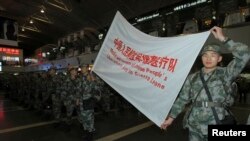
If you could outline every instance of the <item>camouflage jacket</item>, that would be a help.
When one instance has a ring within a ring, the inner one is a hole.
[[[250,53],[248,48],[249,47],[243,44],[234,42],[235,41],[231,40],[227,42],[226,47],[233,53],[234,59],[225,67],[217,67],[214,71],[207,74],[204,73],[204,67],[201,70],[206,81],[211,75],[211,78],[206,82],[209,90],[212,96],[213,102],[223,103],[225,105],[232,105],[234,101],[233,97],[231,93],[230,85],[233,81],[243,69],[247,63],[250,57]],[[186,80],[170,112],[169,116],[176,118],[178,114],[182,112],[186,104],[190,102],[194,102],[196,95],[199,94],[196,101],[209,101],[208,97],[206,93],[205,89],[203,89],[203,85],[198,72],[189,75]],[[199,132],[205,135],[207,134],[207,129],[209,124],[216,124],[213,113],[210,107],[198,107],[194,106],[191,111],[186,112],[186,115],[184,119],[184,127],[190,128],[194,131]],[[228,114],[224,107],[215,107],[216,111],[218,115],[219,119],[222,119]]]
[[[101,86],[99,86],[97,81],[91,81],[86,79],[86,76],[85,79],[82,79],[81,82],[79,98],[82,100],[86,100],[92,98],[96,98],[94,99],[99,100],[101,96],[100,87]]]
[[[56,90],[57,78],[56,77],[58,76],[54,75],[56,76],[49,76],[47,79],[47,92],[49,95],[56,94]]]
[[[66,77],[65,75],[57,75],[56,80],[57,84],[56,82],[56,95],[61,96],[62,90],[63,92],[63,86],[65,85],[63,85],[65,81]]]
[[[77,98],[77,96],[80,90],[80,85],[81,83],[79,78],[74,79],[74,80],[69,77],[71,76],[67,76],[64,82],[63,83],[61,91],[62,89],[62,100],[70,101],[78,99]]]
[[[39,85],[40,83],[39,88],[40,92],[42,93],[46,93],[47,91],[47,78],[40,78],[39,82],[40,81]]]

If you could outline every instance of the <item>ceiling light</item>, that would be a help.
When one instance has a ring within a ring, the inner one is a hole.
[[[33,20],[32,19],[28,22],[31,24],[33,24]]]
[[[45,13],[46,8],[42,5],[40,7],[40,13]]]
[[[40,11],[41,13],[45,13],[44,9],[42,8]]]
[[[146,20],[150,20],[156,17],[159,17],[161,15],[158,13],[154,13],[156,14],[150,14],[152,15],[142,17],[138,19],[137,18],[137,22],[142,22]]]

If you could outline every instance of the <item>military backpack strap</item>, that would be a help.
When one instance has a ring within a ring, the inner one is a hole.
[[[204,89],[205,89],[207,95],[210,102],[213,102],[213,100],[207,85],[204,79],[202,72],[200,72],[200,77],[203,84]],[[213,114],[217,124],[221,124],[220,119],[219,121],[218,113],[217,115],[216,111],[214,107],[211,107]]]
[[[195,105],[195,103],[203,88],[202,86],[196,95],[192,104],[184,118],[184,119],[188,119],[189,115],[191,114],[192,110]],[[191,87],[189,92],[189,94],[191,90],[194,82],[196,81],[194,80],[197,80],[199,76],[199,73],[195,73],[193,77],[191,79],[190,83]],[[211,74],[207,80],[208,82],[209,80],[213,74],[212,75]]]

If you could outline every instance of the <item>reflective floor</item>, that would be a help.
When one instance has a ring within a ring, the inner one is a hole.
[[[79,141],[83,140],[82,135],[82,130],[76,118],[75,118],[70,132],[66,132],[61,128],[56,128],[53,126],[55,122],[48,114],[42,114],[35,111],[26,109],[5,97],[3,91],[0,91],[0,141],[68,141]],[[135,109],[130,108],[122,111],[110,111],[108,114],[96,113],[96,117],[95,122],[96,131],[94,135],[94,139],[100,141],[110,141],[114,140],[119,141],[137,141],[141,140],[146,141],[188,141],[188,132],[182,128],[182,123],[183,113],[177,118],[172,126],[166,131],[161,130]],[[236,102],[235,106],[233,106],[233,112],[236,116],[240,124],[245,124],[248,116],[250,113],[250,100],[249,96],[246,102],[242,103]]]

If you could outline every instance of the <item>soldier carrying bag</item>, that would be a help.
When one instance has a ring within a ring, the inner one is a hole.
[[[219,120],[218,113],[217,115],[216,111],[214,107],[211,107],[213,114],[215,118],[217,124],[225,125],[228,124],[234,125],[237,124],[236,118],[235,118],[231,112],[227,107],[225,108],[229,114],[228,116],[227,114],[223,120]],[[212,98],[210,93],[206,84],[203,76],[201,70],[200,73],[200,77],[202,81],[204,87],[207,95],[209,99],[210,102],[212,102]]]

